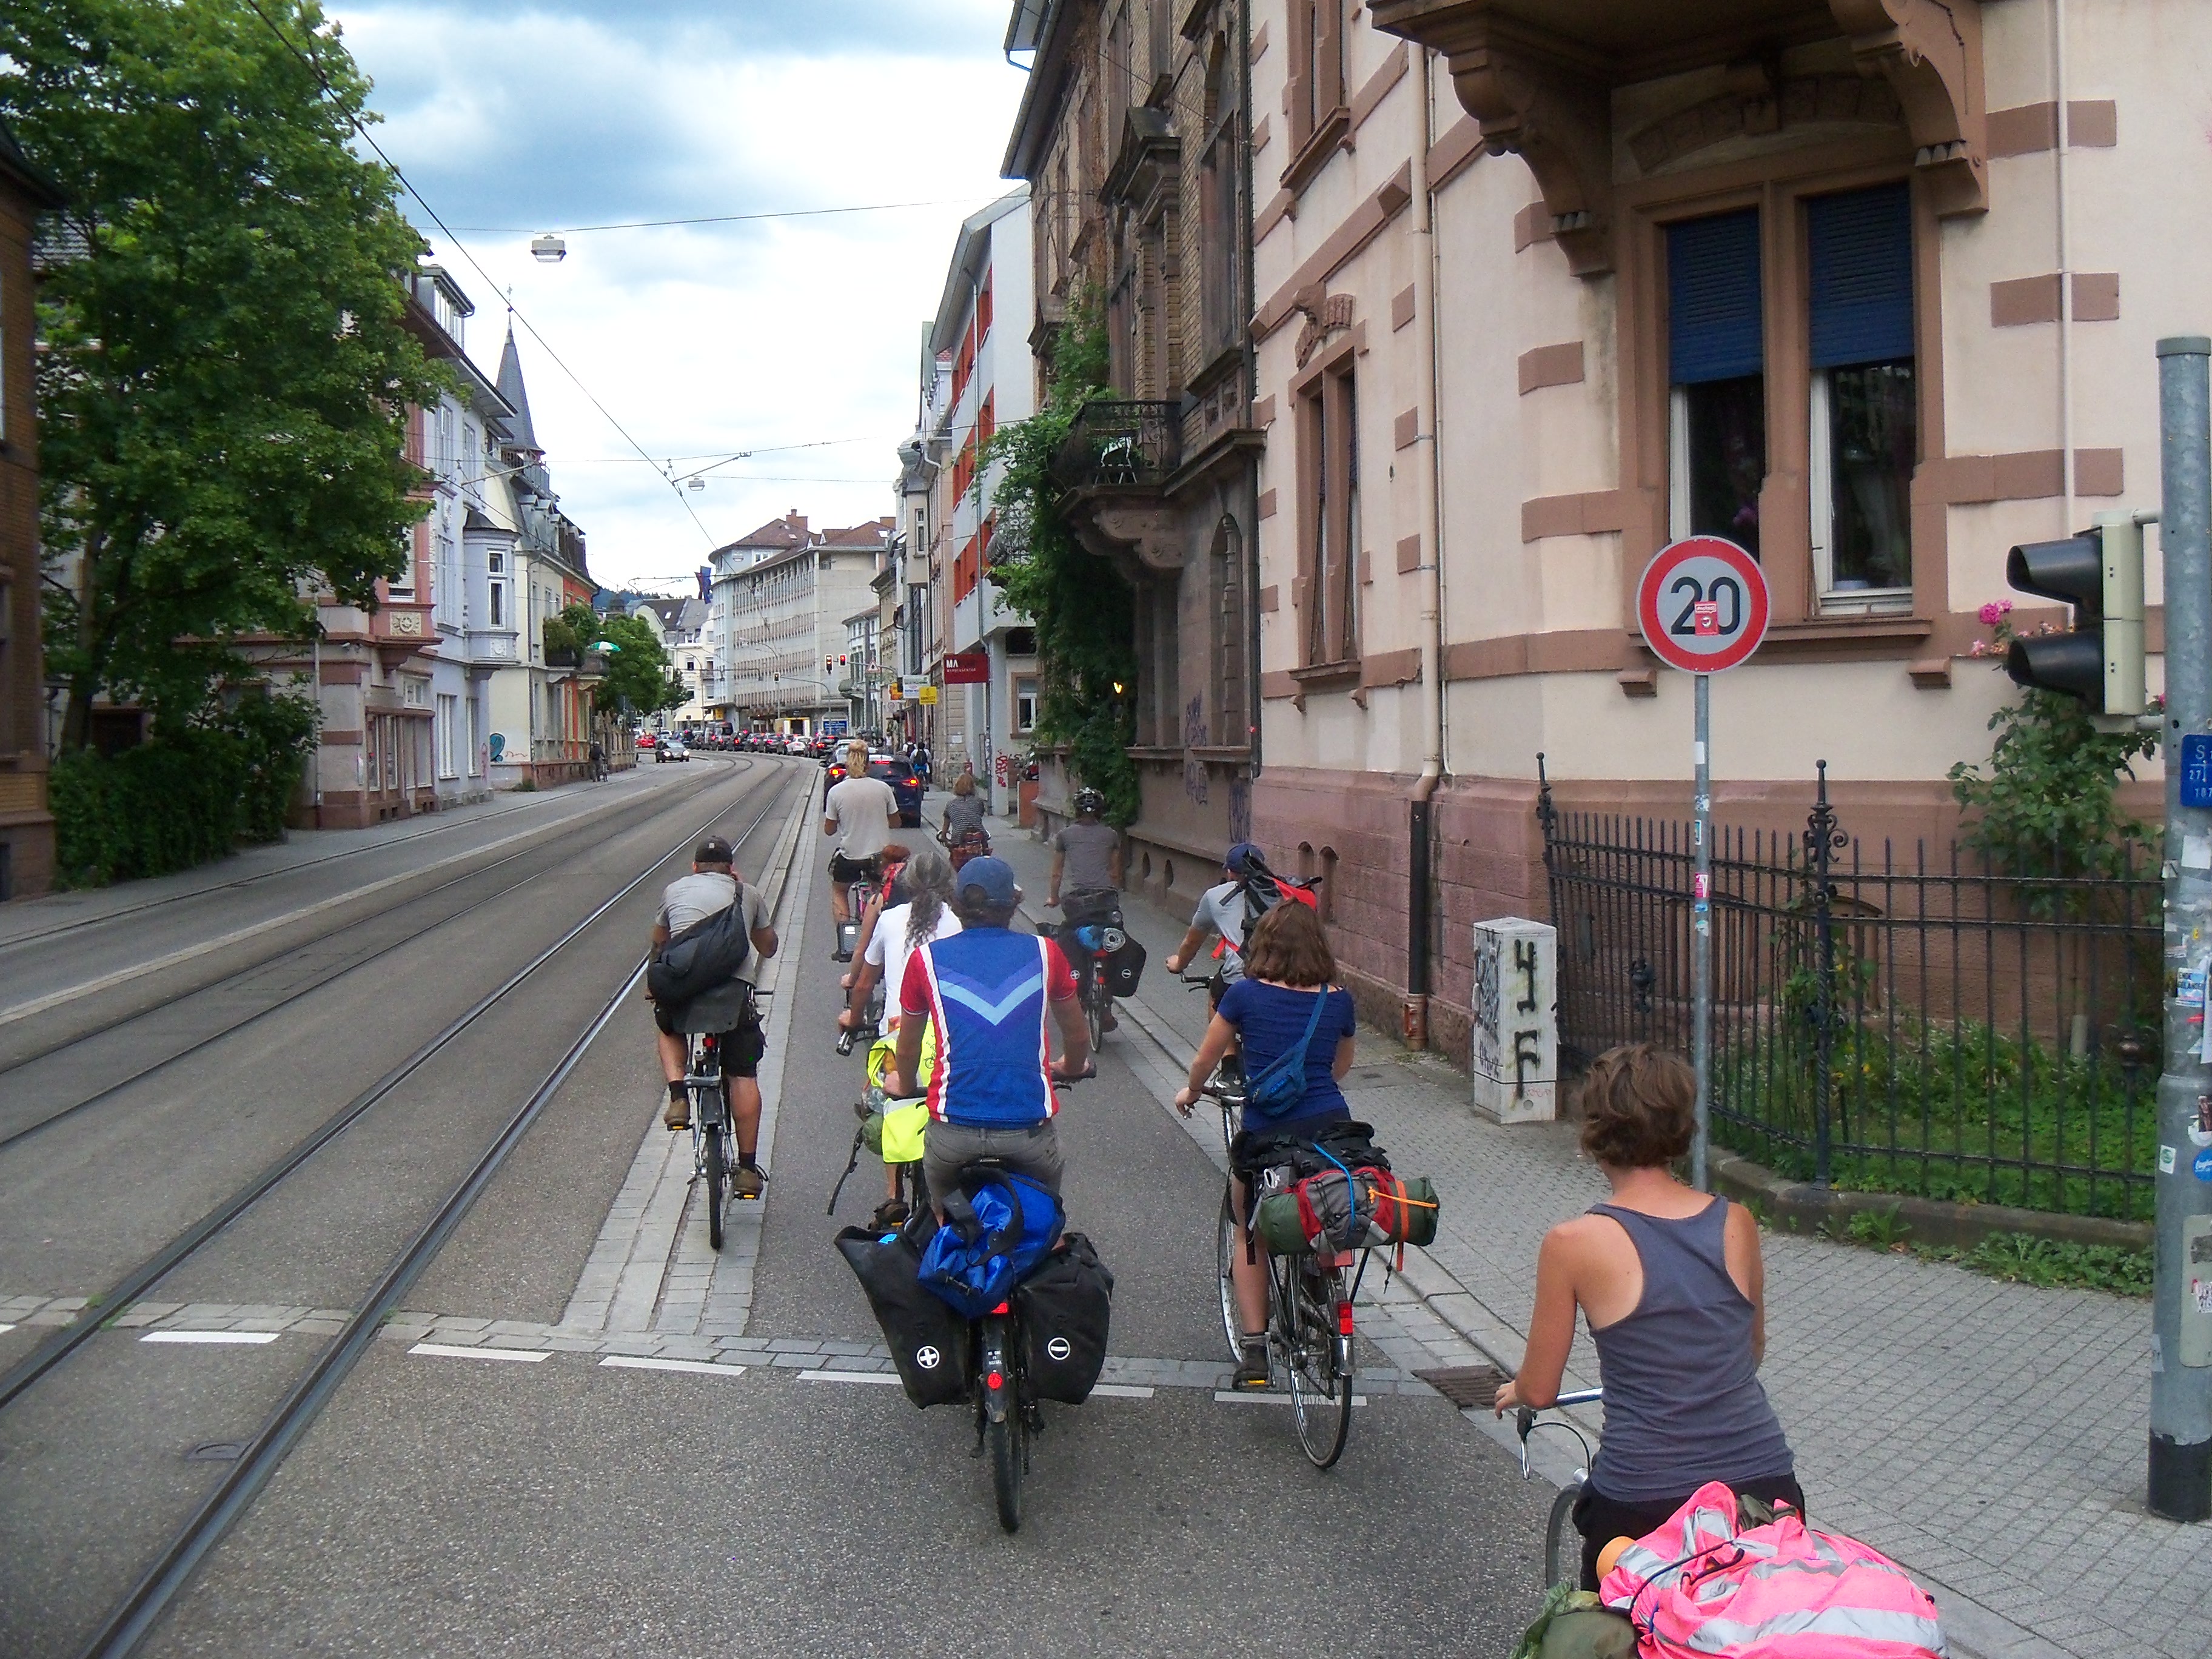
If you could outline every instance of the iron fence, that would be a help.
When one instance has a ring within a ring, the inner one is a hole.
[[[1181,405],[1178,402],[1094,399],[1078,410],[1069,434],[1054,459],[1053,472],[1061,485],[1072,489],[1097,486],[1141,487],[1163,483],[1180,465],[1182,441]]]
[[[1851,1188],[2142,1220],[2152,1214],[2161,988],[2161,884],[2155,860],[2123,849],[2113,877],[2005,874],[1959,848],[1861,844],[1828,802],[1824,763],[1802,832],[1716,829],[1712,863],[1714,997],[1713,1139],[1792,1177]],[[1538,800],[1553,915],[1559,930],[1559,1011],[1562,1060],[1571,1066],[1622,1042],[1649,1041],[1687,1054],[1691,1038],[1690,929],[1694,847],[1689,822],[1556,809],[1547,779]]]

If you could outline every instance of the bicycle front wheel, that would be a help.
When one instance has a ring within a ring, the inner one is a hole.
[[[1291,1335],[1289,1375],[1293,1413],[1302,1449],[1316,1468],[1328,1469],[1340,1459],[1347,1442],[1352,1408],[1353,1367],[1336,1364],[1334,1322],[1334,1304],[1340,1293],[1340,1273],[1311,1273],[1297,1259],[1286,1259],[1287,1270],[1280,1274],[1277,1288],[1290,1312],[1286,1322]]]
[[[1242,1320],[1233,1275],[1236,1256],[1244,1247],[1242,1228],[1238,1225],[1228,1191],[1224,1191],[1218,1217],[1217,1251],[1220,1311],[1224,1338],[1233,1362],[1243,1358]]]
[[[1018,1403],[1008,1411],[1004,1420],[987,1424],[988,1455],[991,1465],[996,1510],[1002,1529],[1010,1534],[1018,1531],[1021,1522],[1021,1487],[1026,1456],[1026,1426]]]
[[[729,1173],[726,1155],[724,1129],[719,1125],[708,1127],[705,1133],[704,1156],[710,1247],[718,1253],[722,1247],[724,1237],[723,1213]]]
[[[1544,1583],[1547,1588],[1564,1583],[1579,1583],[1582,1565],[1582,1540],[1572,1522],[1572,1512],[1583,1488],[1583,1482],[1575,1480],[1564,1487],[1556,1494],[1547,1522],[1544,1542]]]

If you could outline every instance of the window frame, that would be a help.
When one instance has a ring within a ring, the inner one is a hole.
[[[1300,668],[1322,672],[1355,668],[1361,659],[1360,549],[1360,454],[1356,342],[1349,337],[1292,383],[1297,419],[1297,500],[1301,599],[1298,635]]]

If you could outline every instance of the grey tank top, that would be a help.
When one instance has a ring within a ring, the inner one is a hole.
[[[1601,1494],[1629,1504],[1686,1498],[1708,1480],[1748,1481],[1794,1474],[1792,1453],[1757,1376],[1751,1340],[1754,1309],[1729,1274],[1723,1249],[1729,1203],[1717,1197],[1697,1215],[1680,1219],[1662,1218],[1604,1203],[1592,1208],[1625,1228],[1641,1260],[1644,1287],[1633,1312],[1594,1333],[1604,1393],[1604,1431],[1590,1479]]]

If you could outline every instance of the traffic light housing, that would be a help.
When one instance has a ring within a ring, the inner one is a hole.
[[[2141,523],[2132,512],[2098,514],[2090,531],[2059,540],[2015,545],[2007,554],[2007,584],[2020,592],[2065,603],[2073,608],[2073,628],[2067,633],[2015,637],[2007,649],[2006,669],[2012,680],[2024,686],[2058,691],[2083,701],[2096,714],[2131,720],[2147,708],[2144,653],[2144,552]]]

